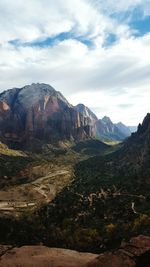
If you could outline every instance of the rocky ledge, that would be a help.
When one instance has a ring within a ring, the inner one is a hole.
[[[133,238],[127,243],[123,243],[119,249],[113,252],[107,252],[99,255],[95,254],[87,253],[82,253],[75,251],[68,250],[64,249],[50,248],[43,246],[25,246],[18,248],[13,248],[9,246],[0,246],[0,267],[62,267],[150,267],[150,237],[140,235],[139,237]]]
[[[0,267],[54,267],[81,267],[85,265],[90,261],[94,260],[98,255],[97,254],[83,253],[78,253],[80,252],[64,249],[50,248],[43,246],[25,246],[18,248],[12,248],[5,246],[0,246]]]

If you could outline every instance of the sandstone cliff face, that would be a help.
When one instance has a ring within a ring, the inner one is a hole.
[[[98,119],[96,115],[87,107],[83,104],[79,104],[75,106],[75,109],[79,112],[86,118],[89,120],[89,124],[94,125]]]
[[[96,136],[96,122],[98,119],[94,113],[87,107],[83,104],[79,104],[75,106],[75,110],[80,114],[80,116],[84,117],[84,121],[88,126],[89,124],[90,130],[90,135],[94,137]]]
[[[45,84],[32,84],[32,85],[21,88],[20,89],[16,88],[3,92],[0,96],[0,140],[7,142],[17,142],[24,143],[35,138],[41,140],[49,142],[53,142],[65,139],[72,140],[80,140],[91,137],[93,133],[92,125],[89,125],[89,120],[74,108],[68,102],[62,95],[62,94],[50,86]]]

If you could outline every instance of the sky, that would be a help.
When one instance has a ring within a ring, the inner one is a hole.
[[[27,84],[40,82],[47,83],[54,87],[56,90],[61,91],[71,104],[75,105],[79,103],[83,103],[90,108],[100,119],[105,115],[110,117],[114,123],[121,121],[128,125],[136,125],[143,120],[144,117],[150,110],[150,0],[57,0],[0,0],[0,92],[6,89],[17,87],[21,87]]]

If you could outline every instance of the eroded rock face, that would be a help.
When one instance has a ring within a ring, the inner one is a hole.
[[[89,263],[84,266],[87,267],[138,267],[136,266],[142,267],[146,267],[150,266],[150,237],[148,237],[140,235],[140,236],[130,239],[132,240],[128,243],[122,244],[121,248],[118,250],[114,252],[110,252],[102,254],[101,254],[95,259]]]
[[[88,118],[84,116],[79,112],[71,105],[68,102],[63,96],[62,94],[50,86],[45,84],[31,84],[33,85],[26,86],[22,88],[16,88],[3,92],[0,96],[0,139],[7,142],[11,141],[23,143],[27,142],[28,140],[37,139],[46,141],[53,142],[66,139],[71,140],[81,140],[93,136],[93,132],[92,125],[89,124]]]
[[[89,124],[91,125],[95,125],[95,124],[98,119],[94,113],[87,107],[83,104],[79,104],[75,106],[75,109],[79,112],[86,118],[87,118],[88,121],[89,119]]]

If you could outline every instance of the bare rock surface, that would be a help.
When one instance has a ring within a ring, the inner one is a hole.
[[[0,267],[150,267],[150,237],[140,235],[140,236],[133,238],[127,243],[123,243],[119,249],[113,252],[108,252],[100,254],[100,255],[88,253],[82,253],[75,251],[65,249],[51,248],[39,245],[40,246],[25,246],[18,248],[12,248],[8,246],[0,246]]]
[[[81,267],[90,261],[97,257],[97,255],[96,254],[86,253],[81,253],[74,251],[63,249],[52,248],[48,248],[44,246],[24,246],[20,248],[13,248],[12,250],[6,251],[6,252],[2,257],[1,255],[0,263],[0,267],[54,267]]]

